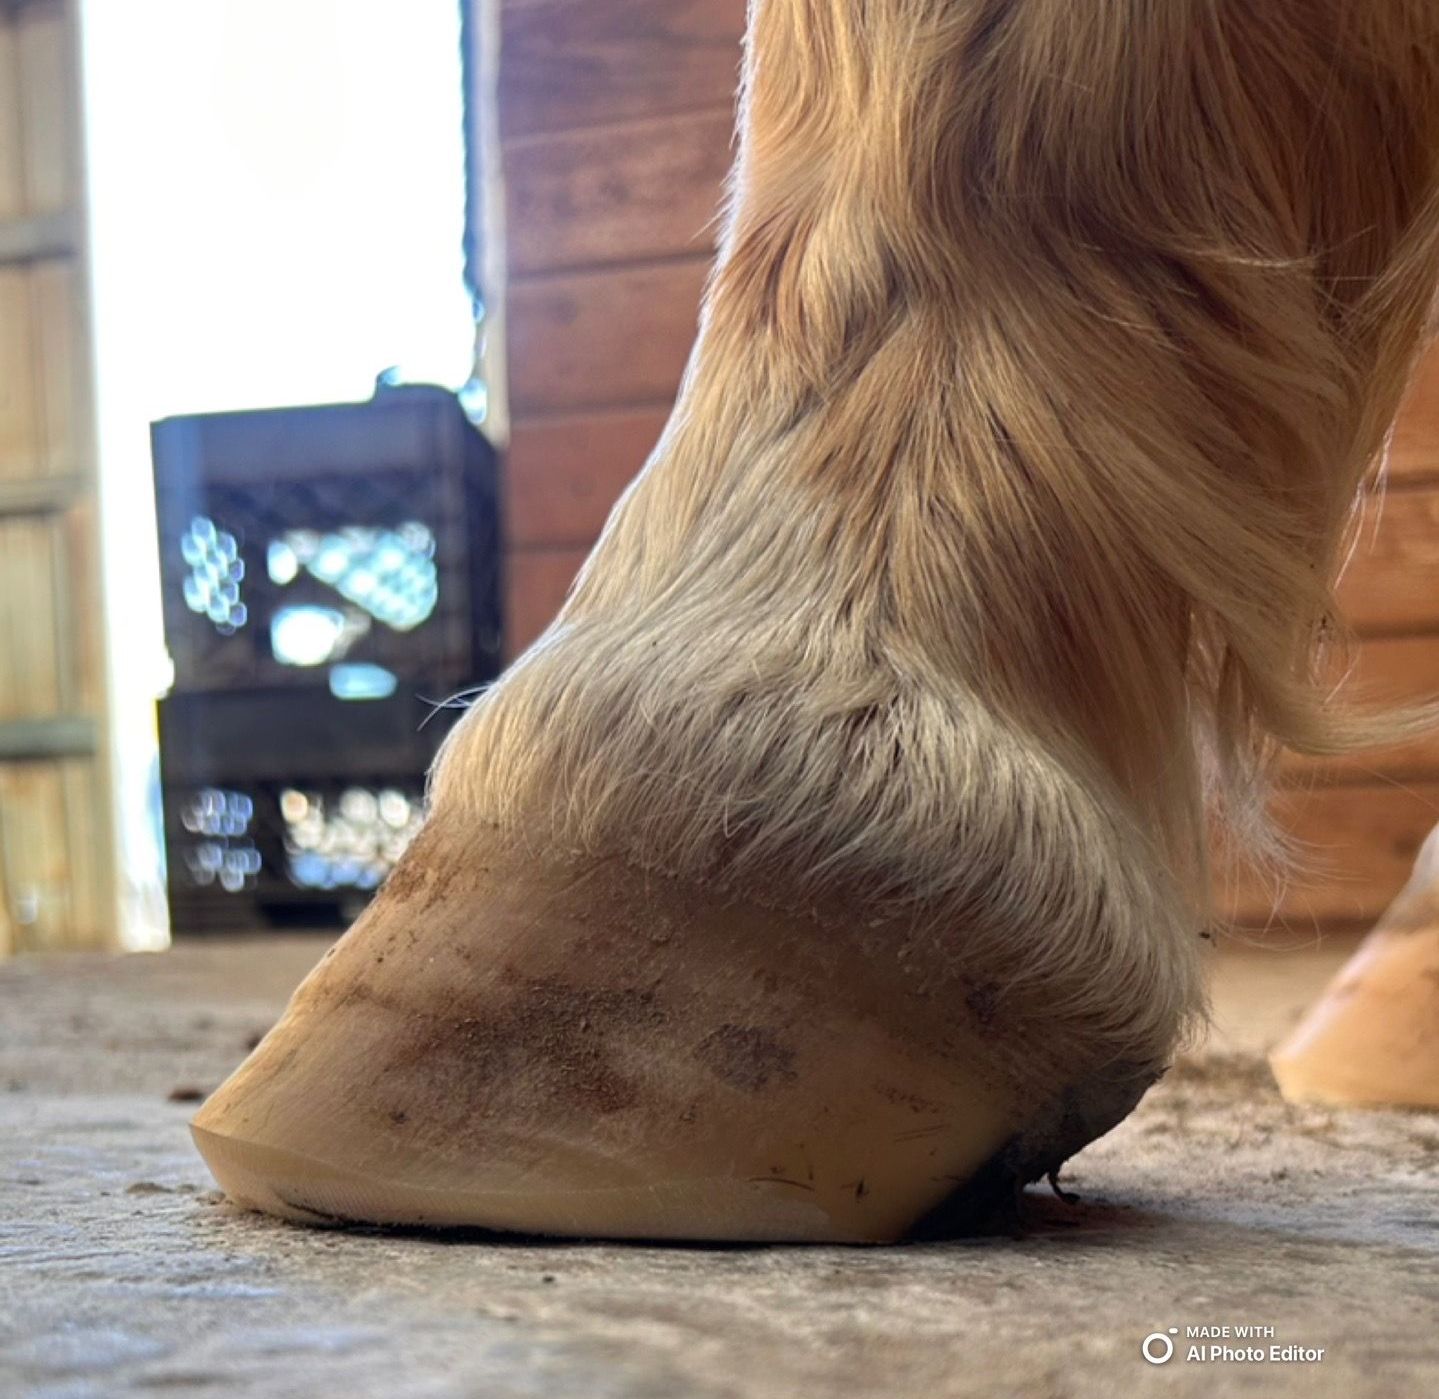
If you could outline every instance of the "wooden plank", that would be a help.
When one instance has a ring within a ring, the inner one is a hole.
[[[603,3],[576,4],[573,0],[502,0],[498,106],[503,141],[543,132],[580,130],[619,121],[730,105],[737,89],[746,0],[607,0]]]
[[[56,614],[60,618],[64,640],[57,680],[64,709],[98,713],[104,712],[106,687],[102,628],[99,624],[101,581],[97,545],[99,539],[98,504],[92,492],[83,496],[58,522],[58,536],[51,562]],[[85,625],[86,618],[95,619],[95,624]]]
[[[83,366],[77,347],[81,332],[77,322],[80,293],[78,268],[70,260],[47,260],[33,264],[30,271],[32,312],[36,354],[37,416],[46,474],[71,474],[80,472],[80,442],[86,434],[81,405],[87,400],[81,377]]]
[[[0,763],[0,854],[15,941],[24,950],[47,950],[72,945],[70,866],[63,783],[60,764],[55,762]]]
[[[60,709],[60,680],[59,631],[52,577],[55,545],[54,524],[48,519],[0,519],[0,658],[0,720],[41,717],[54,714]]]
[[[1349,570],[1340,587],[1341,608],[1351,625],[1361,633],[1397,633],[1439,629],[1439,486],[1389,491],[1376,502],[1377,511],[1368,521]]]
[[[20,950],[16,926],[12,917],[12,907],[7,885],[4,855],[5,845],[5,835],[3,825],[3,813],[0,813],[0,958],[8,957]]]
[[[58,764],[68,852],[68,910],[71,923],[66,931],[66,947],[104,947],[111,941],[113,910],[107,910],[104,900],[110,881],[107,873],[109,858],[105,843],[105,780],[98,760],[72,757]]]
[[[36,409],[34,341],[28,271],[23,268],[0,267],[0,481],[35,474],[39,450]]]
[[[0,22],[0,219],[11,220],[23,214],[25,209],[22,145],[20,122],[18,63],[18,47],[15,28],[11,24]]]
[[[514,657],[536,639],[553,618],[563,601],[570,585],[589,552],[583,548],[515,550],[507,559],[505,605],[505,649],[507,657]]]
[[[104,633],[91,611],[102,591],[96,542],[99,537],[99,505],[93,492],[82,496],[56,523],[55,549],[50,557],[50,580],[59,646],[58,659],[59,710],[102,714],[105,710],[105,674]]]
[[[513,285],[508,296],[508,373],[512,417],[608,406],[657,406],[672,401],[697,328],[698,306],[709,263],[706,257],[630,269],[564,275]]]
[[[66,208],[78,198],[79,182],[74,166],[79,143],[75,125],[79,99],[71,62],[72,49],[66,5],[58,3],[25,6],[16,19],[20,85],[20,125],[22,134],[26,207],[31,214],[42,214]]]
[[[615,501],[643,465],[664,426],[667,414],[663,409],[626,412],[595,412],[582,417],[519,421],[513,426],[506,458],[507,537],[513,547],[590,545],[597,537]]]
[[[574,133],[542,136],[511,145],[505,153],[508,251],[511,275],[516,279],[537,271],[640,261],[689,253],[712,254],[723,181],[730,163],[731,114],[726,110]]]
[[[1391,444],[1388,466],[1391,479],[1395,484],[1439,481],[1439,342],[1429,349],[1419,365],[1404,406],[1399,415]]]
[[[1283,794],[1274,805],[1278,821],[1297,840],[1306,867],[1282,888],[1249,871],[1218,880],[1215,893],[1220,906],[1239,927],[1284,936],[1309,936],[1319,927],[1366,925],[1376,920],[1406,881],[1421,843],[1439,821],[1439,781],[1402,785],[1324,788]]]

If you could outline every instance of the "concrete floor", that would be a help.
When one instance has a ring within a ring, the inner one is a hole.
[[[1217,967],[1218,1032],[1201,1056],[1185,1059],[1122,1127],[1075,1159],[1064,1180],[1084,1197],[1075,1207],[1033,1191],[1027,1235],[883,1249],[681,1248],[519,1243],[301,1230],[235,1211],[219,1199],[185,1132],[194,1103],[170,1101],[212,1089],[270,1022],[323,943],[276,939],[191,946],[154,957],[21,959],[0,968],[0,1394],[47,1397],[152,1394],[435,1396],[718,1399],[722,1396],[920,1396],[1297,1395],[1412,1399],[1439,1389],[1439,1115],[1292,1110],[1278,1098],[1259,1055],[1322,984],[1345,949],[1223,953]],[[1187,1360],[1186,1326],[1273,1326],[1273,1337],[1227,1344],[1324,1348],[1319,1362]],[[1180,1331],[1175,1359],[1159,1368],[1140,1358],[1141,1339],[1172,1326]]]

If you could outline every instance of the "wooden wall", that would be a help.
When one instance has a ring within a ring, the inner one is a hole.
[[[75,10],[70,0],[0,0],[0,951],[102,944],[112,935],[114,916],[109,800],[103,753],[103,699],[96,516],[88,362]]]
[[[500,118],[509,251],[508,358],[512,436],[508,457],[508,643],[512,654],[530,643],[552,616],[620,490],[639,468],[663,425],[695,328],[697,302],[711,252],[713,217],[730,157],[730,130],[745,4],[737,0],[501,0]],[[1439,819],[1439,735],[1338,765],[1291,764],[1280,808],[1286,823],[1313,853],[1311,875],[1279,892],[1251,875],[1226,885],[1225,904],[1236,921],[1286,939],[1373,921],[1402,882],[1422,838]],[[1345,583],[1344,602],[1364,640],[1359,678],[1396,697],[1439,693],[1439,357],[1436,353],[1427,364],[1394,443],[1391,483],[1369,547]]]
[[[698,299],[713,249],[713,220],[728,165],[745,5],[735,0],[500,0],[499,110],[508,240],[507,355],[511,436],[508,458],[508,642],[512,653],[526,646],[548,622],[620,490],[641,465],[663,424],[695,332]]]

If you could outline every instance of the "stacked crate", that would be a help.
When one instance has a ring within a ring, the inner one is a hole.
[[[115,935],[113,829],[104,745],[104,684],[92,416],[75,5],[68,0],[0,0],[0,951],[107,944]]]
[[[426,769],[458,709],[445,702],[494,678],[500,649],[499,542],[494,451],[466,419],[454,396],[438,388],[382,388],[370,403],[172,418],[156,425],[152,433],[167,645],[175,664],[175,686],[160,708],[163,803],[172,925],[178,933],[280,924],[326,925],[350,919],[381,881],[420,822]]]

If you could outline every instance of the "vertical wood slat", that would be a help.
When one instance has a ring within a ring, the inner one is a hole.
[[[40,453],[37,414],[36,358],[29,268],[22,266],[0,266],[0,481],[34,475]]]
[[[3,822],[3,811],[0,811],[0,958],[8,957],[18,951],[18,937],[12,915],[12,904],[7,885],[5,851],[5,836]]]
[[[24,170],[20,116],[20,91],[17,35],[13,24],[6,22],[4,11],[0,7],[0,220],[16,219],[25,213]]]
[[[63,649],[63,666],[59,681],[70,712],[97,715],[103,711],[106,700],[103,645],[104,639],[99,625],[87,625],[81,610],[99,593],[99,561],[95,552],[99,538],[98,504],[93,496],[79,500],[61,519],[56,560],[55,609],[66,643]]]
[[[42,717],[59,712],[61,692],[59,657],[60,618],[56,616],[51,577],[56,565],[55,522],[51,517],[0,519],[0,679],[0,719]]]
[[[32,214],[50,213],[71,206],[79,195],[79,183],[74,166],[78,96],[70,61],[72,44],[66,7],[58,0],[25,5],[16,13],[15,23],[19,69],[20,123],[23,140],[26,211]]]
[[[11,815],[7,795],[12,767],[0,762],[0,954],[9,955],[21,950],[23,936],[21,919],[24,911],[17,886],[17,879],[20,875],[19,865],[18,838],[12,842],[9,830]]]
[[[88,426],[80,377],[82,367],[77,353],[79,304],[78,274],[73,260],[52,258],[36,262],[30,269],[30,302],[36,365],[36,416],[41,455],[40,471],[48,475],[78,473],[83,469],[79,444]]]
[[[78,273],[71,258],[50,258],[0,268],[0,481],[75,473],[81,468],[78,441],[85,429],[79,376],[82,366],[76,351],[78,307]]]
[[[5,847],[0,851],[10,900],[10,916],[18,942],[28,950],[46,950],[73,945],[70,853],[61,762],[48,761],[0,763],[0,827]]]
[[[98,759],[71,758],[60,762],[59,772],[67,857],[66,886],[68,892],[69,942],[103,946],[108,937],[107,921],[114,916],[102,898],[108,882],[100,853],[105,847],[107,818],[105,808],[107,787]]]

